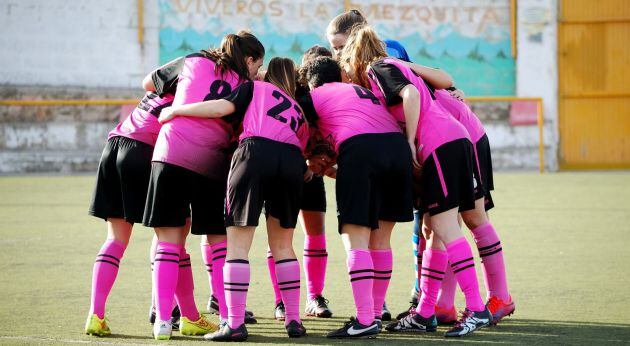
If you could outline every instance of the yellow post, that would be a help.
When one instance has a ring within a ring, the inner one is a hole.
[[[52,99],[47,100],[0,100],[0,106],[73,106],[88,105],[92,106],[99,105],[133,105],[139,103],[140,100],[136,99],[103,99],[99,100],[93,99],[76,99],[72,100]]]
[[[517,57],[517,0],[511,0],[510,3],[510,22],[511,20],[510,27],[511,49],[511,54],[514,59],[518,58]]]
[[[143,43],[143,0],[137,0],[137,4],[138,8],[137,7],[138,15],[138,42],[142,47]]]
[[[544,126],[543,105],[542,100],[538,100],[537,105],[537,110],[539,134],[539,165],[540,173],[543,173],[545,168],[544,151],[544,145],[543,130]]]
[[[349,11],[351,9],[351,5],[350,0],[344,0],[344,3],[345,11]]]

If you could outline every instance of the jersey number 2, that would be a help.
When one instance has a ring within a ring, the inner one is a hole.
[[[281,115],[280,114],[291,108],[292,104],[290,100],[285,96],[277,90],[272,91],[272,96],[276,99],[281,100],[281,102],[268,110],[267,115],[283,123],[287,123],[288,119]],[[298,114],[297,119],[291,116],[290,128],[295,132],[297,132],[301,125],[305,122],[300,107],[294,104],[293,108]]]

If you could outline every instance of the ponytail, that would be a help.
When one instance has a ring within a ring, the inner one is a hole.
[[[380,40],[373,28],[367,25],[362,25],[352,29],[351,33],[341,54],[340,62],[345,68],[353,73],[353,82],[367,88],[370,87],[367,75],[367,68],[374,62],[382,59],[388,56],[385,49],[385,43]]]
[[[206,56],[215,61],[218,71],[222,76],[225,71],[230,70],[236,73],[239,77],[239,81],[250,80],[249,71],[246,61],[246,57],[250,57],[255,61],[265,57],[265,49],[261,42],[252,34],[246,31],[240,31],[236,34],[228,34],[222,39],[220,48],[216,49],[203,51]]]
[[[353,27],[358,24],[367,25],[367,21],[363,15],[359,10],[353,9],[338,15],[332,19],[328,26],[326,31],[327,35],[334,35],[338,34],[349,35]]]

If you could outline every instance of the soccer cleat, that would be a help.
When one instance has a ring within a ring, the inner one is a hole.
[[[398,314],[396,317],[397,320],[400,320],[404,318],[412,312],[410,311],[415,311],[417,307],[418,303],[418,299],[417,296],[413,296],[410,301],[410,305],[408,309]]]
[[[215,324],[209,321],[204,315],[200,314],[198,321],[191,321],[187,318],[185,316],[181,317],[180,332],[183,335],[203,335],[208,333],[217,331],[220,328]]]
[[[415,333],[436,332],[438,324],[435,314],[427,319],[413,311],[406,316],[397,322],[390,323],[384,328],[390,332],[410,332]]]
[[[308,300],[305,310],[306,316],[311,316],[323,318],[328,318],[332,317],[332,312],[328,306],[329,301],[322,296],[318,294],[314,299]]]
[[[245,324],[240,324],[242,325],[235,329],[230,328],[228,324],[224,324],[221,329],[215,332],[204,335],[204,340],[219,341],[233,341],[238,342],[247,340],[248,334]]]
[[[247,324],[255,324],[257,323],[257,319],[252,316],[254,315],[250,312],[246,310],[245,312],[244,319],[244,323]]]
[[[172,330],[172,326],[170,320],[168,321],[160,321],[158,320],[153,326],[153,335],[156,340],[168,340],[171,338]]]
[[[150,324],[154,325],[156,318],[156,309],[154,305],[151,305],[150,310],[149,316],[149,320]]]
[[[85,334],[92,335],[101,337],[106,336],[111,334],[111,331],[109,327],[105,318],[101,319],[95,314],[93,314],[88,317],[85,327]]]
[[[457,322],[454,327],[445,333],[444,337],[458,337],[470,334],[479,329],[487,326],[492,323],[492,316],[489,310],[487,308],[483,311],[477,312],[473,312],[467,309],[463,310],[461,318]]]
[[[382,316],[382,321],[391,321],[392,317],[391,313],[388,308],[386,304],[386,302],[383,303],[382,313],[381,318]]]
[[[449,308],[451,309],[445,308],[443,308],[436,305],[435,308],[435,314],[437,321],[439,325],[452,325],[456,323],[457,321],[457,312],[455,308],[456,307]]]
[[[274,318],[279,321],[284,321],[285,319],[285,309],[284,305],[282,301],[280,301],[276,306],[274,312]]]
[[[219,306],[218,299],[213,295],[211,295],[208,300],[207,305],[207,310],[209,314],[215,314],[215,315],[219,314]]]
[[[492,315],[492,324],[495,325],[505,317],[512,315],[515,311],[515,305],[511,297],[508,303],[495,296],[494,296],[489,299],[486,306]]]
[[[181,313],[178,306],[177,305],[173,308],[172,312],[171,317],[172,330],[176,330],[175,331],[179,330],[180,324]]]
[[[374,318],[377,324],[377,325],[379,332],[382,330],[382,317],[380,316],[375,316]],[[356,318],[355,316],[351,316],[349,319],[350,321],[354,321]]]
[[[380,330],[376,319],[369,325],[364,325],[360,323],[357,319],[350,319],[350,321],[346,322],[343,327],[337,330],[331,332],[327,334],[327,338],[375,338],[379,334]]]
[[[290,338],[298,338],[306,335],[306,330],[302,323],[298,322],[294,320],[289,323],[289,324],[285,326],[287,333]]]

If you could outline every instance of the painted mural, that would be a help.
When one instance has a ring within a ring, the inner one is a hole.
[[[349,7],[361,9],[382,38],[399,40],[406,48],[413,61],[426,65],[441,68],[449,72],[455,78],[457,85],[469,95],[513,95],[515,91],[515,62],[511,55],[510,36],[509,0],[376,0],[356,1],[322,0],[159,0],[160,18],[159,42],[161,63],[199,49],[217,46],[225,34],[247,28],[261,39],[267,50],[267,60],[274,56],[288,56],[298,62],[303,51],[314,44],[326,45],[325,29],[330,19]]]

